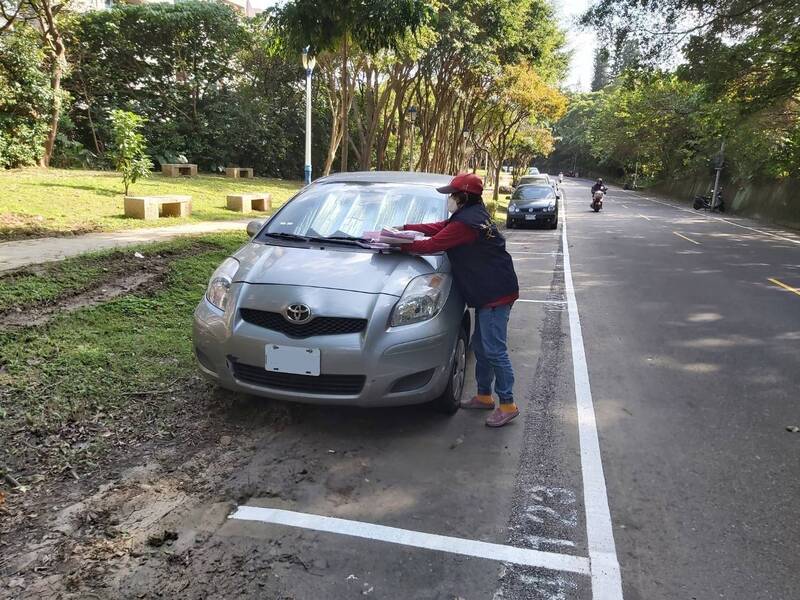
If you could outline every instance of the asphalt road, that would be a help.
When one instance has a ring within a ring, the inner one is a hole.
[[[679,598],[791,599],[800,597],[800,503],[800,435],[785,430],[800,420],[800,294],[779,285],[800,289],[800,237],[740,220],[708,216],[638,193],[613,190],[602,214],[591,213],[584,201],[585,185],[569,183],[568,226],[579,309],[581,318],[624,591],[626,599]]]
[[[264,435],[255,422],[249,436],[225,440],[226,453],[202,472],[190,466],[170,475],[178,484],[149,483],[151,522],[177,531],[178,539],[168,557],[132,559],[108,586],[120,597],[336,599],[341,598],[417,599],[650,600],[696,599],[789,600],[800,597],[800,434],[785,429],[800,422],[800,291],[800,236],[736,219],[726,221],[636,193],[612,190],[601,214],[589,211],[589,181],[567,180],[559,230],[512,230],[507,235],[521,283],[521,298],[512,311],[509,339],[522,417],[500,431],[484,427],[485,413],[462,411],[449,419],[419,407],[375,410],[293,406],[284,425]],[[207,481],[203,501],[188,501],[181,481]],[[262,400],[250,399],[254,413]]]

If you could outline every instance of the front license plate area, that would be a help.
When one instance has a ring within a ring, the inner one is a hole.
[[[286,346],[270,344],[265,347],[265,367],[266,371],[312,376],[320,376],[320,349]]]
[[[534,214],[526,214],[525,216],[525,220],[536,220],[536,215]]]

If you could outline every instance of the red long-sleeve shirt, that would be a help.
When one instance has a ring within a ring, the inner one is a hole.
[[[430,237],[430,239],[417,241],[401,246],[404,251],[417,254],[428,254],[445,251],[456,246],[473,243],[478,240],[478,232],[464,223],[457,221],[443,221],[429,224],[410,224],[403,226],[404,230],[418,231]],[[486,304],[484,308],[489,308],[507,305],[512,303],[518,299],[519,295],[515,293],[494,300]]]
[[[435,223],[405,225],[404,230],[418,231],[430,237],[430,239],[417,241],[403,246],[403,250],[418,254],[427,254],[445,251],[456,246],[475,242],[478,238],[478,232],[464,223],[456,221],[444,221]]]

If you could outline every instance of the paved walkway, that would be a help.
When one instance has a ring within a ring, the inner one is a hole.
[[[62,260],[69,257],[89,252],[122,247],[144,243],[169,240],[180,236],[234,230],[244,230],[249,220],[238,221],[214,221],[166,227],[147,228],[100,233],[94,233],[70,237],[48,237],[0,243],[0,272],[19,268],[33,264]]]

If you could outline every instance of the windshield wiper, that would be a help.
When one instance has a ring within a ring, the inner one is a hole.
[[[333,240],[344,241],[352,241],[364,243],[370,243],[372,240],[360,237],[357,237],[346,235],[342,236],[333,236],[314,238],[315,239]]]
[[[350,245],[355,245],[364,248],[368,248],[372,241],[367,239],[348,236],[333,236],[327,237],[319,236],[317,237],[309,237],[308,240],[317,243],[323,244],[328,243]]]
[[[263,234],[266,237],[272,237],[280,239],[295,241],[299,241],[306,242],[311,239],[308,237],[290,233],[278,232],[267,232]]]
[[[309,242],[324,244],[327,243],[336,244],[355,245],[364,248],[371,248],[372,241],[364,238],[349,236],[332,236],[328,237],[318,236],[304,236],[296,234],[279,232],[266,232],[264,236],[290,241]]]

